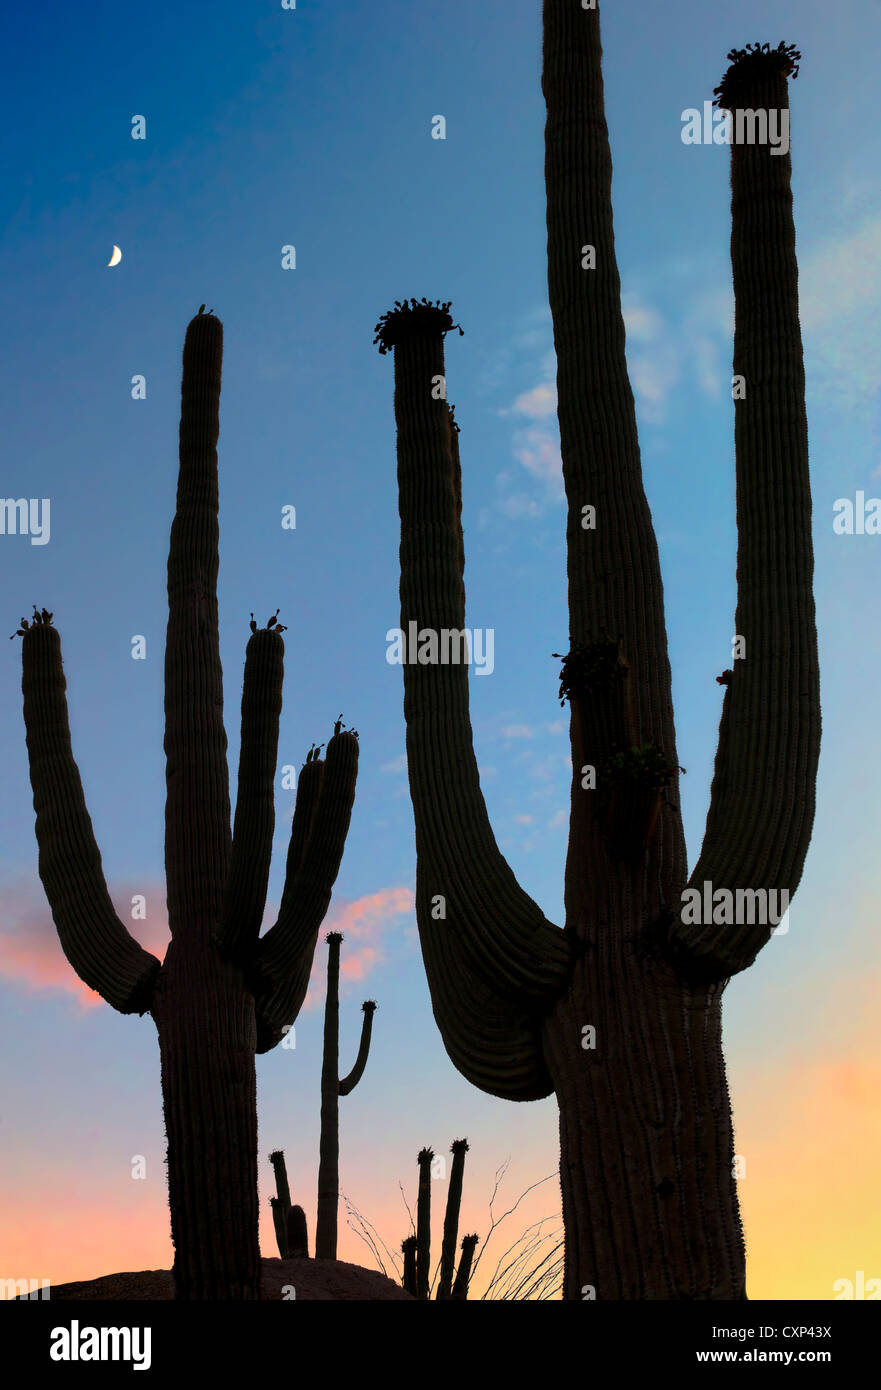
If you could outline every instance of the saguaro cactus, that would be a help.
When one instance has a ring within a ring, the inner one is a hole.
[[[340,949],[343,938],[340,932],[329,932],[326,937],[328,945],[327,990],[324,1027],[324,1045],[321,1084],[321,1118],[316,1235],[316,1258],[336,1259],[337,1246],[339,1183],[339,1097],[348,1095],[359,1082],[366,1066],[371,1040],[373,1016],[378,1005],[369,999],[362,1004],[363,1015],[361,1037],[355,1064],[347,1077],[339,1080],[339,973]]]
[[[643,486],[612,227],[610,150],[604,112],[599,13],[575,0],[544,0],[544,72],[549,292],[557,357],[558,411],[566,492],[570,630],[562,680],[569,703],[573,773],[563,932],[552,925],[518,884],[496,845],[479,785],[468,708],[466,665],[404,663],[404,709],[417,850],[417,920],[435,1017],[451,1060],[472,1083],[493,1095],[526,1102],[556,1092],[559,1105],[567,1299],[729,1299],[745,1296],[745,1256],[732,1163],[732,1126],[721,1040],[721,998],[727,979],[750,965],[773,933],[773,921],[747,910],[748,921],[682,919],[684,888],[796,890],[812,828],[820,729],[819,684],[812,584],[811,510],[789,154],[760,143],[732,145],[732,258],[736,307],[734,367],[747,389],[735,405],[738,547],[736,627],[747,653],[726,685],[706,835],[693,875],[687,873],[658,551]],[[444,336],[454,327],[448,304],[401,301],[376,326],[380,352],[393,351],[401,532],[401,628],[460,630],[465,626],[458,437],[431,384],[445,375]],[[786,109],[795,50],[733,51],[718,100],[731,109]],[[593,506],[596,527],[581,524]],[[597,768],[597,789],[583,774]]]
[[[465,1159],[469,1146],[466,1139],[456,1139],[452,1145],[453,1162],[448,1186],[437,1300],[466,1299],[474,1248],[479,1238],[475,1235],[463,1237],[460,1266],[455,1272],[455,1258]],[[401,1246],[404,1255],[403,1286],[418,1299],[430,1299],[431,1277],[431,1169],[435,1154],[430,1148],[423,1148],[418,1155],[419,1178],[417,1198],[417,1233],[405,1238]]]
[[[298,1205],[292,1205],[283,1151],[275,1150],[270,1155],[276,1182],[276,1197],[270,1198],[277,1243],[280,1257],[284,1259],[294,1257],[308,1257],[308,1242],[306,1218],[303,1208]]]
[[[22,641],[24,711],[39,851],[39,870],[65,954],[83,981],[121,1013],[152,1013],[159,1035],[176,1292],[179,1299],[257,1299],[260,1295],[257,1195],[256,1053],[273,1048],[296,1017],[306,991],[317,936],[339,867],[353,803],[358,757],[357,737],[336,729],[323,761],[309,761],[299,780],[280,913],[272,929],[260,939],[274,824],[273,793],[281,702],[284,643],[277,626],[254,630],[246,646],[237,806],[231,834],[217,606],[218,518],[217,445],[223,326],[216,317],[199,314],[188,324],[184,346],[178,494],[168,560],[168,620],[165,667],[166,834],[167,913],[172,939],[162,964],[138,945],[112,909],[71,745],[59,633],[48,620],[27,628]]]

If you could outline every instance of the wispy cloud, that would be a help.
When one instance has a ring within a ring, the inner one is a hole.
[[[385,774],[397,774],[406,771],[407,767],[407,756],[405,752],[396,757],[380,765],[379,770]]]

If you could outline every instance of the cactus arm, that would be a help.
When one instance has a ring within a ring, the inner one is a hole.
[[[455,914],[455,934],[470,968],[505,999],[531,999],[542,1006],[559,991],[568,972],[570,957],[564,938],[520,887],[495,842],[480,787],[469,716],[468,669],[464,661],[422,664],[408,660],[403,666],[409,776],[416,823],[417,855],[425,855],[437,872],[438,891],[447,897],[447,920]],[[460,527],[451,453],[449,415],[445,401],[431,398],[431,379],[444,375],[443,318],[437,309],[422,322],[417,311],[397,313],[394,350],[399,496],[401,523],[401,630],[408,635],[410,622],[437,632],[462,630],[464,615],[464,591],[460,566]]]
[[[326,939],[328,944],[327,991],[325,1007],[323,1056],[321,1079],[321,1113],[315,1258],[336,1259],[339,1186],[338,1162],[339,1158],[339,1093],[338,1070],[339,1048],[339,968],[341,933],[329,932]]]
[[[735,300],[734,374],[745,379],[745,398],[735,401],[738,548],[735,632],[745,638],[745,659],[737,662],[724,702],[705,838],[689,884],[700,891],[708,880],[715,889],[778,889],[794,893],[802,873],[813,822],[820,730],[819,676],[812,579],[811,497],[789,153],[773,155],[767,143],[731,143],[732,224],[731,247]],[[676,906],[670,944],[672,957],[705,979],[723,979],[749,966],[772,933],[773,923],[684,924]],[[789,110],[787,53],[774,50],[758,57],[739,54],[719,87],[720,103],[731,109]]]
[[[454,1276],[459,1217],[462,1193],[465,1156],[469,1146],[466,1140],[455,1140],[450,1148],[453,1156],[445,1214],[442,1246],[440,1278],[437,1295],[437,1300],[448,1300],[451,1296]]]
[[[464,965],[453,928],[452,935],[449,922],[432,917],[432,900],[438,881],[422,859],[417,859],[416,890],[416,909],[422,952],[435,1020],[448,1055],[459,1072],[473,1085],[495,1097],[518,1101],[541,1099],[552,1093],[553,1085],[546,1068],[542,1046],[540,1019],[526,1007],[517,1008],[507,1001],[500,1001],[497,994]]]
[[[270,1203],[272,1211],[275,1234],[280,1258],[284,1259],[288,1258],[287,1214],[280,1199],[276,1197],[270,1197]]]
[[[168,620],[165,661],[165,739],[167,792],[165,842],[168,918],[172,937],[184,927],[209,935],[216,927],[221,909],[231,843],[229,791],[217,604],[218,544],[218,496],[217,451],[223,332],[218,318],[198,314],[188,325],[184,346],[180,435],[180,466],[175,517],[172,525],[168,565]]]
[[[458,1300],[466,1300],[471,1273],[474,1251],[479,1239],[477,1234],[463,1236],[461,1248],[462,1252],[456,1277],[453,1287],[451,1297]]]
[[[416,1274],[417,1264],[417,1237],[412,1235],[405,1238],[402,1243],[401,1248],[404,1255],[404,1263],[402,1285],[406,1291],[417,1298],[417,1278]]]
[[[255,979],[257,1033],[256,1052],[263,1053],[275,1047],[298,1015],[308,989],[317,931],[310,948],[298,957],[292,970],[275,986],[267,979]],[[324,770],[324,761],[317,760],[304,764],[299,776],[286,867],[286,874],[280,916],[291,916],[297,875],[313,830]]]
[[[684,838],[678,807],[678,769],[659,555],[643,484],[633,395],[628,375],[611,202],[612,162],[604,106],[599,10],[565,0],[545,0],[542,87],[548,111],[545,128],[549,299],[553,316],[562,465],[568,506],[567,535],[570,646],[587,645],[605,635],[619,639],[630,671],[629,689],[637,746],[652,740],[665,753],[673,772],[661,820],[649,849],[648,877],[658,880],[662,898],[679,889],[687,876]],[[601,763],[611,751],[610,734],[624,722],[624,711],[601,702],[572,710],[573,784],[565,901],[567,922],[583,933],[584,919],[608,920],[608,907],[589,898],[592,885],[609,878],[609,864],[593,794],[581,789],[581,766]],[[596,507],[596,529],[584,529],[582,508]],[[583,247],[595,248],[595,267],[583,267]]]
[[[252,947],[258,938],[266,899],[274,826],[274,790],[282,693],[284,644],[280,633],[263,629],[252,634],[247,645],[243,688],[241,738],[237,797],[229,874],[224,896],[222,917],[216,936],[220,948],[233,956]]]
[[[417,1204],[416,1297],[425,1300],[429,1299],[430,1281],[430,1245],[431,1165],[434,1155],[430,1148],[425,1148],[418,1153],[419,1177]]]
[[[136,942],[119,919],[110,900],[76,762],[72,752],[59,632],[52,626],[35,624],[25,633],[22,644],[24,718],[39,851],[39,871],[64,953],[82,981],[119,1012],[144,1014],[149,1010],[160,962]]]
[[[534,1016],[539,1016],[563,987],[572,961],[569,942],[518,884],[496,844],[480,788],[469,716],[467,665],[460,660],[422,664],[407,659],[403,667],[409,780],[415,820],[417,855],[417,919],[434,1011],[451,1058],[469,1079],[495,1094],[525,1099],[549,1092]],[[445,309],[400,306],[377,325],[382,351],[394,350],[399,500],[401,523],[401,630],[409,641],[410,626],[460,634],[464,625],[463,551],[457,439],[445,401],[432,398],[432,378],[444,375],[443,336],[452,323]],[[437,897],[443,899],[443,919],[434,912]]]
[[[289,856],[287,877],[277,922],[259,942],[255,956],[258,1008],[265,1002],[271,1016],[280,1017],[278,1007],[286,978],[294,972],[304,973],[307,983],[318,932],[330,901],[332,887],[338,873],[353,806],[358,764],[358,740],[354,732],[344,731],[333,736],[328,744],[317,804],[314,811],[311,830],[299,861],[295,865]],[[290,1023],[294,1019],[282,1018],[281,1023]],[[278,990],[279,998],[271,998]]]
[[[374,1001],[365,1001],[362,1006],[363,1014],[362,1027],[359,1048],[355,1063],[350,1073],[338,1083],[338,1095],[343,1096],[348,1095],[355,1088],[364,1072],[368,1058],[371,1039],[373,1016],[377,1007]]]

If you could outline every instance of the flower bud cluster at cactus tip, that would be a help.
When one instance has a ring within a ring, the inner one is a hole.
[[[375,327],[374,344],[378,344],[381,355],[387,353],[406,337],[421,334],[445,334],[456,329],[462,337],[464,332],[460,325],[454,323],[450,314],[451,301],[442,302],[411,298],[403,301],[395,301],[394,308],[383,314]]]
[[[748,89],[750,83],[760,80],[771,72],[781,73],[784,77],[794,79],[798,76],[801,53],[795,46],[782,41],[773,50],[768,43],[747,44],[744,49],[731,49],[726,55],[731,65],[714,91],[714,104],[721,109],[731,109],[735,102],[735,86],[739,89]]]
[[[38,611],[36,604],[33,604],[33,616],[30,622],[24,616],[20,620],[20,627],[14,633],[10,635],[10,641],[16,636],[24,636],[33,624],[34,627],[51,625],[53,613],[47,611],[45,607]]]

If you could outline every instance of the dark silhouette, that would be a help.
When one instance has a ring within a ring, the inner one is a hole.
[[[303,1208],[297,1205],[292,1206],[283,1151],[277,1150],[270,1154],[276,1181],[276,1197],[270,1199],[280,1258],[308,1257],[308,1242],[306,1216]]]
[[[22,646],[24,711],[39,851],[39,870],[64,952],[82,980],[121,1013],[151,1014],[158,1029],[168,1154],[168,1176],[176,1294],[179,1299],[259,1299],[255,1052],[272,1049],[295,1019],[306,992],[314,949],[342,856],[354,795],[358,758],[357,738],[348,732],[332,736],[324,763],[313,759],[302,771],[297,790],[283,895],[277,923],[260,939],[274,828],[273,792],[281,705],[284,643],[277,631],[254,631],[246,645],[237,805],[231,834],[217,604],[218,544],[217,443],[223,324],[204,313],[190,320],[184,345],[178,494],[168,561],[169,615],[165,658],[166,860],[168,919],[172,939],[162,964],[134,940],[112,907],[71,747],[59,633],[47,620],[24,629]]]
[[[683,889],[797,889],[813,823],[820,730],[819,682],[812,582],[811,510],[789,154],[760,143],[731,144],[731,248],[736,308],[734,372],[746,385],[735,398],[738,547],[736,629],[748,654],[725,691],[706,834],[698,862],[689,878],[678,791],[678,769],[658,550],[643,487],[612,228],[611,159],[604,110],[599,14],[573,0],[544,0],[544,70],[549,295],[554,325],[562,463],[568,506],[569,649],[561,676],[570,716],[573,773],[563,932],[554,927],[517,882],[496,844],[482,795],[473,748],[465,664],[403,664],[408,767],[417,845],[417,919],[433,1009],[447,1052],[465,1078],[492,1095],[525,1102],[556,1093],[560,1110],[561,1182],[566,1241],[564,1296],[569,1299],[735,1299],[745,1296],[745,1255],[733,1167],[732,1123],[721,1040],[721,997],[729,976],[747,968],[773,933],[773,919],[750,911],[746,922],[682,920]],[[401,625],[460,632],[465,620],[458,432],[432,384],[445,376],[444,337],[454,326],[449,303],[400,300],[375,328],[381,351],[394,351],[401,547]],[[718,97],[730,110],[786,110],[796,50],[734,50]]]
[[[321,1119],[316,1232],[316,1258],[336,1259],[339,1193],[339,1097],[348,1095],[360,1081],[366,1066],[371,1041],[373,1016],[377,1006],[371,999],[361,1004],[364,1015],[358,1053],[352,1071],[343,1079],[339,1079],[339,974],[340,948],[343,938],[340,932],[329,932],[325,938],[329,946],[324,1028],[324,1044],[321,1083]],[[344,736],[336,732],[334,737]]]
[[[466,1139],[456,1139],[451,1146],[453,1160],[448,1187],[438,1285],[436,1300],[466,1299],[474,1250],[479,1238],[475,1235],[464,1236],[462,1243],[462,1255],[454,1281],[455,1261],[465,1159],[469,1146]],[[403,1287],[414,1296],[422,1300],[430,1300],[431,1282],[430,1260],[431,1206],[431,1166],[435,1156],[431,1148],[424,1148],[418,1153],[419,1179],[417,1202],[417,1233],[404,1238],[401,1247],[404,1256]]]

